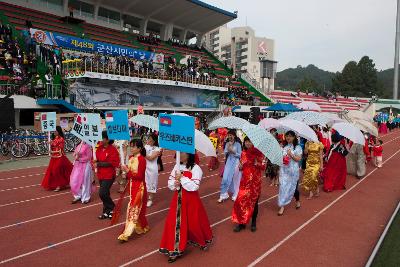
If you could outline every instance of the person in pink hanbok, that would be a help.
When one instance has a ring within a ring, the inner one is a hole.
[[[73,169],[70,178],[70,183],[71,191],[74,197],[72,204],[78,203],[79,201],[83,204],[86,204],[90,202],[91,194],[94,191],[92,187],[92,166],[91,162],[92,158],[92,147],[83,141],[76,147],[74,154],[73,154],[75,159]]]

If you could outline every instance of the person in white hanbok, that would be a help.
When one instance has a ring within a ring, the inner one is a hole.
[[[279,184],[278,205],[280,208],[278,214],[279,216],[283,215],[284,207],[290,203],[293,197],[297,198],[296,199],[296,209],[300,209],[300,195],[298,189],[299,173],[299,161],[301,160],[303,152],[301,147],[298,143],[296,135],[293,131],[288,131],[285,135],[285,141],[283,149],[283,166],[281,166],[279,176]]]
[[[149,137],[147,141],[147,145],[145,146],[146,152],[146,166],[145,179],[147,188],[148,196],[147,207],[151,207],[153,203],[154,197],[154,193],[155,195],[157,191],[158,181],[158,169],[157,158],[161,155],[162,151],[158,146],[158,139],[157,135],[153,133]]]

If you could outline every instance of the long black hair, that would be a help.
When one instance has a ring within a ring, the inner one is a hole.
[[[186,168],[188,169],[192,169],[194,167],[195,163],[195,154],[186,153],[188,154],[188,159],[186,164]]]
[[[247,150],[246,145],[245,147],[245,142],[248,141],[252,142],[251,141],[247,136],[246,136],[243,141],[242,150]]]
[[[130,141],[130,145],[133,146],[137,146],[135,147],[140,148],[140,153],[144,158],[146,155],[146,151],[144,147],[144,145],[141,139],[133,139]]]
[[[294,137],[293,144],[294,148],[296,148],[298,144],[298,140],[296,135],[295,132],[290,130],[291,131],[287,131],[285,134],[285,138],[286,136],[290,136]],[[286,141],[286,137],[283,143],[284,147],[288,145],[288,142]]]
[[[158,140],[158,136],[154,133],[152,133],[149,135],[149,139],[150,137],[153,141],[154,139],[154,146],[158,146],[157,147],[159,146]]]
[[[64,138],[64,134],[62,129],[61,126],[56,126],[56,130],[58,133],[60,137]]]
[[[242,143],[240,139],[240,138],[237,137],[237,133],[236,130],[232,129],[230,129],[227,134],[228,135],[230,134],[234,136],[234,142],[238,142],[242,147]],[[223,147],[225,149],[226,144],[229,142],[227,138],[224,142]]]

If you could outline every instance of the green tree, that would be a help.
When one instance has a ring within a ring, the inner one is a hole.
[[[338,92],[344,95],[353,96],[364,96],[360,93],[362,86],[362,81],[361,74],[358,67],[357,62],[353,61],[349,61],[344,67],[341,73],[336,73],[336,74],[332,81],[332,89],[334,92]]]
[[[296,87],[301,91],[304,92],[313,92],[317,91],[320,92],[320,85],[314,80],[308,77],[305,77],[298,83]]]
[[[377,71],[374,64],[372,59],[371,59],[367,56],[363,56],[360,60],[357,65],[361,76],[362,84],[361,92],[366,96],[371,96],[369,95],[375,94],[379,95],[382,91],[382,85],[378,83]]]

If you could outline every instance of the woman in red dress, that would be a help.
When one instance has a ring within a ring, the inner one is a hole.
[[[146,213],[147,193],[145,180],[146,162],[145,155],[146,157],[146,151],[141,140],[137,139],[131,141],[130,145],[132,154],[128,162],[128,166],[122,166],[123,171],[127,173],[128,184],[125,188],[116,209],[113,214],[112,224],[114,224],[118,218],[119,214],[119,207],[123,200],[125,193],[129,187],[130,199],[127,209],[126,221],[123,233],[119,235],[118,240],[122,243],[127,242],[130,236],[135,232],[138,234],[143,234],[149,231],[148,223],[145,215]]]
[[[53,190],[57,192],[69,185],[69,181],[73,166],[69,159],[65,155],[64,146],[65,142],[64,140],[64,136],[61,126],[56,127],[55,137],[50,143],[50,149],[51,147],[50,156],[51,158],[47,169],[44,177],[41,184],[42,187],[47,190]]]
[[[159,252],[169,256],[168,262],[172,263],[183,254],[188,242],[198,246],[203,250],[207,249],[212,240],[213,236],[207,214],[200,199],[198,191],[201,179],[203,174],[201,169],[195,162],[195,154],[181,153],[181,164],[178,172],[177,165],[172,171],[168,181],[168,186],[174,193],[170,206],[165,224],[161,242]]]
[[[332,136],[332,144],[328,156],[328,160],[326,165],[323,171],[322,175],[324,182],[323,190],[327,192],[331,192],[334,190],[341,190],[345,189],[346,178],[347,174],[346,156],[349,150],[349,146],[347,140],[342,137],[337,131]]]
[[[256,232],[256,220],[258,213],[258,200],[261,193],[261,180],[262,174],[265,169],[264,155],[256,148],[253,145],[249,138],[245,136],[244,142],[244,146],[239,165],[239,167],[242,171],[242,177],[238,195],[234,204],[232,215],[232,221],[237,224],[233,232],[238,232],[245,228],[247,223],[252,219],[251,224],[251,231]]]

